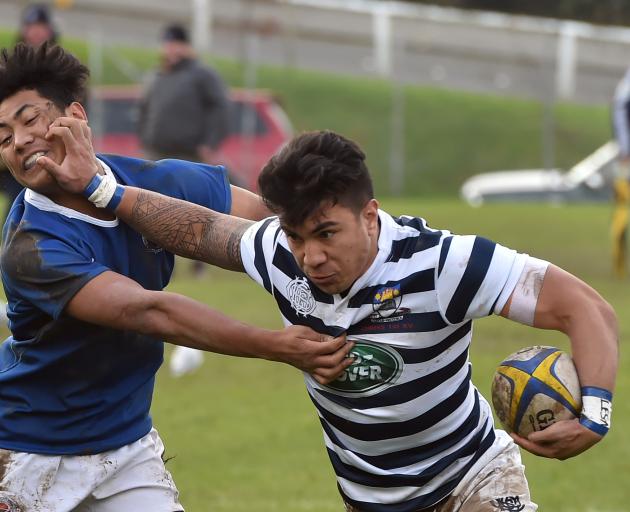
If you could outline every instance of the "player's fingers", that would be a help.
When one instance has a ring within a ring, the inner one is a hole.
[[[88,125],[84,120],[63,116],[62,116],[55,119],[51,125],[55,127],[65,127],[69,129],[75,138],[80,138],[85,136],[83,125]]]
[[[342,357],[350,351],[354,346],[354,342],[347,342],[344,337],[333,338],[328,336],[326,341],[320,341],[313,347],[316,353],[321,355],[332,354],[343,352]]]
[[[342,364],[344,369],[349,366],[354,362],[354,358],[349,355],[349,351],[352,350],[345,347],[335,353],[321,357],[321,363],[317,366],[322,366],[330,368],[337,367]]]
[[[80,126],[82,130],[84,137],[90,141],[92,140],[92,136],[91,129],[87,122],[85,121],[81,121]]]
[[[45,137],[48,141],[54,137],[58,137],[61,138],[66,148],[66,152],[72,151],[76,149],[78,145],[76,139],[69,128],[64,126],[51,126],[48,131]]]
[[[342,347],[334,354],[332,356],[334,360],[338,360],[339,363],[347,363],[347,367],[354,362],[354,357],[351,356],[351,352],[355,345],[355,343],[346,341]]]
[[[344,360],[343,362],[336,366],[332,368],[319,368],[314,371],[312,375],[318,383],[323,384],[328,384],[333,381],[339,378],[343,374],[345,370],[353,361],[348,360]]]
[[[329,353],[333,360],[340,362],[349,357],[350,354],[355,345],[355,343],[351,341],[343,341],[342,339],[342,344],[339,346],[336,339],[333,344],[340,347],[338,349]]]
[[[344,347],[345,343],[345,339],[341,337],[337,338],[332,338],[334,337],[323,335],[319,342],[323,354],[324,353],[330,353],[335,352],[340,349]]]
[[[534,432],[530,434],[527,438],[531,442],[539,444],[547,444],[555,442],[559,439],[552,432],[548,432],[545,430],[542,431]]]
[[[574,436],[574,430],[577,420],[561,420],[540,431],[534,431],[527,436],[528,440],[540,444],[548,444],[560,441],[562,441]]]
[[[73,149],[76,148],[86,148],[93,153],[91,133],[91,130],[85,120],[66,117],[59,117],[49,126],[49,133],[53,136],[54,132],[51,132],[52,127],[56,129],[63,128],[69,130],[73,140],[74,144],[73,146],[68,138],[64,139],[67,148]]]
[[[549,458],[554,458],[553,452],[550,448],[542,446],[531,441],[529,439],[514,435],[515,434],[510,434],[516,443],[522,448],[536,455]]]
[[[320,384],[325,385],[332,381],[330,381],[325,377],[316,372],[314,372],[313,374],[312,372],[312,377]]]
[[[333,354],[323,355],[314,359],[313,364],[315,368],[324,369],[328,372],[338,372],[353,364],[354,358],[348,356],[347,351],[343,350]]]
[[[333,337],[324,333],[317,332],[309,327],[300,325],[295,325],[290,327],[289,328],[293,335],[297,337],[320,343],[330,341]]]
[[[37,164],[39,165],[56,178],[62,171],[62,168],[52,160],[46,156],[42,156],[37,159]]]

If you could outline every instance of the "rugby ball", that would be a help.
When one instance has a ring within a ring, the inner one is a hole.
[[[546,346],[531,346],[512,354],[499,364],[493,379],[491,392],[494,409],[504,429],[526,438],[531,432],[543,430],[558,421],[579,417],[582,406],[579,379],[571,357],[557,348]]]

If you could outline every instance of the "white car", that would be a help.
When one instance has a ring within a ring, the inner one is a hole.
[[[479,174],[470,178],[461,186],[461,196],[471,205],[478,206],[486,202],[511,201],[543,201],[557,203],[580,201],[606,201],[612,199],[612,185],[616,173],[615,164],[618,153],[617,142],[610,141],[599,148],[593,153],[566,172],[558,169],[544,170],[538,169],[532,170],[501,171]]]

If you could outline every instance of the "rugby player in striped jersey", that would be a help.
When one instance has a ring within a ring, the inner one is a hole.
[[[557,330],[567,334],[587,403],[606,402],[608,411],[617,369],[617,323],[613,309],[589,285],[554,265],[510,249],[478,236],[461,236],[430,228],[422,218],[390,215],[378,208],[363,151],[353,142],[333,132],[313,132],[297,136],[265,166],[258,180],[262,197],[277,216],[256,223],[234,218],[148,191],[123,186],[87,173],[92,156],[75,121],[60,119],[55,124],[71,128],[66,146],[72,147],[61,166],[41,159],[63,188],[82,193],[89,184],[102,192],[91,194],[106,206],[117,193],[115,214],[156,243],[176,253],[247,273],[274,296],[285,325],[304,325],[333,336],[344,332],[355,341],[354,364],[326,386],[305,374],[306,387],[321,421],[326,449],[337,476],[338,488],[348,511],[380,512],[537,510],[530,494],[516,442],[534,454],[562,459],[574,456],[596,444],[608,430],[609,420],[598,417],[593,406],[585,407],[581,420],[559,422],[525,440],[494,428],[490,406],[472,383],[469,356],[473,319],[495,314],[537,328]]]

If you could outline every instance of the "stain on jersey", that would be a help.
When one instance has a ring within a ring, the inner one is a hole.
[[[74,295],[77,289],[73,284],[74,280],[84,281],[84,276],[62,271],[52,262],[45,262],[42,258],[40,249],[38,245],[41,241],[34,233],[23,229],[20,226],[6,237],[1,259],[1,264],[3,271],[24,286],[45,293],[56,302],[68,302],[63,297],[69,294]]]

